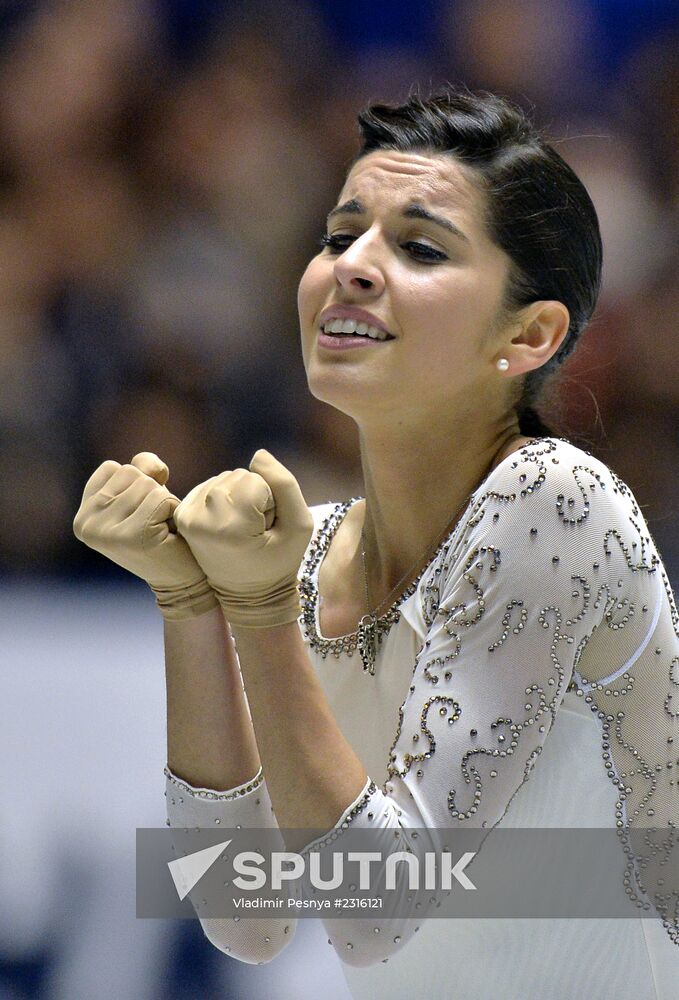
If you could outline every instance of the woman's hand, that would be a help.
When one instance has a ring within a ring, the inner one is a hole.
[[[183,538],[174,532],[173,514],[180,501],[165,487],[169,474],[168,467],[154,453],[141,452],[126,466],[112,460],[102,463],[86,483],[81,503],[73,523],[73,530],[78,539],[146,582],[154,591],[164,617],[178,619],[196,616],[216,606],[217,602],[204,574]]]
[[[218,597],[230,625],[249,627],[270,627],[295,621],[300,613],[297,574],[313,529],[313,519],[294,476],[266,450],[261,449],[255,453],[248,470],[242,468],[221,473],[194,488],[173,512],[178,532],[185,538]]]

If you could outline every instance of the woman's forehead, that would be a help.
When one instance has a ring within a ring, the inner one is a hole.
[[[404,198],[419,198],[434,207],[445,208],[455,208],[481,220],[484,200],[480,191],[469,177],[469,168],[449,154],[410,151],[406,152],[379,149],[361,157],[352,167],[348,174],[339,198],[340,202],[353,198],[380,204],[387,200],[397,202]]]

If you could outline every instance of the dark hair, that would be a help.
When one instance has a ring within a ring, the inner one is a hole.
[[[526,374],[516,403],[520,432],[532,436],[557,436],[540,418],[534,407],[549,376],[557,370],[574,349],[593,312],[601,284],[602,244],[596,212],[586,188],[568,165],[542,135],[524,111],[503,97],[484,91],[475,93],[466,88],[448,86],[425,99],[413,93],[402,106],[372,105],[358,114],[362,145],[352,164],[376,149],[449,153],[472,168],[487,198],[487,224],[490,237],[510,257],[511,264],[505,306],[509,311],[539,300],[559,300],[569,309],[570,321],[568,331],[557,351],[544,365]]]

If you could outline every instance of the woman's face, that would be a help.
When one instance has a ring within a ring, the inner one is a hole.
[[[496,328],[509,269],[509,257],[492,243],[485,231],[483,195],[466,177],[459,163],[448,156],[378,150],[360,159],[350,171],[337,203],[343,210],[329,217],[326,230],[332,242],[311,259],[299,283],[298,300],[304,362],[311,394],[354,417],[360,424],[369,418],[441,414],[440,405],[455,403],[478,411],[480,393],[498,400],[503,381],[494,364],[501,350]],[[376,341],[365,336],[358,341],[323,336],[321,329],[325,311],[334,306],[353,306],[369,312],[394,338]],[[444,224],[417,216],[418,209],[442,219]]]

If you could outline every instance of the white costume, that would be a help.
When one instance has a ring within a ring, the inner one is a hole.
[[[374,675],[364,671],[354,635],[331,641],[320,635],[317,584],[320,561],[351,502],[314,507],[315,530],[299,575],[304,601],[300,627],[335,719],[371,776],[357,799],[348,805],[335,826],[392,827],[407,845],[409,828],[511,827],[610,827],[619,830],[620,875],[628,880],[630,919],[428,919],[421,913],[380,926],[380,919],[326,920],[324,929],[342,961],[350,991],[355,998],[443,997],[560,1000],[606,994],[621,1000],[674,1000],[679,994],[679,922],[673,914],[679,895],[674,855],[672,884],[644,885],[622,849],[626,828],[679,826],[679,620],[669,583],[646,522],[631,491],[605,464],[562,438],[536,439],[502,461],[476,490],[457,524],[418,579],[398,601],[396,619],[381,641]],[[166,770],[170,826],[276,826],[263,773],[228,793],[197,790]],[[206,934],[218,948],[250,964],[271,960],[293,938],[295,920],[267,917],[202,920]],[[663,920],[648,901],[660,893],[671,901]]]

